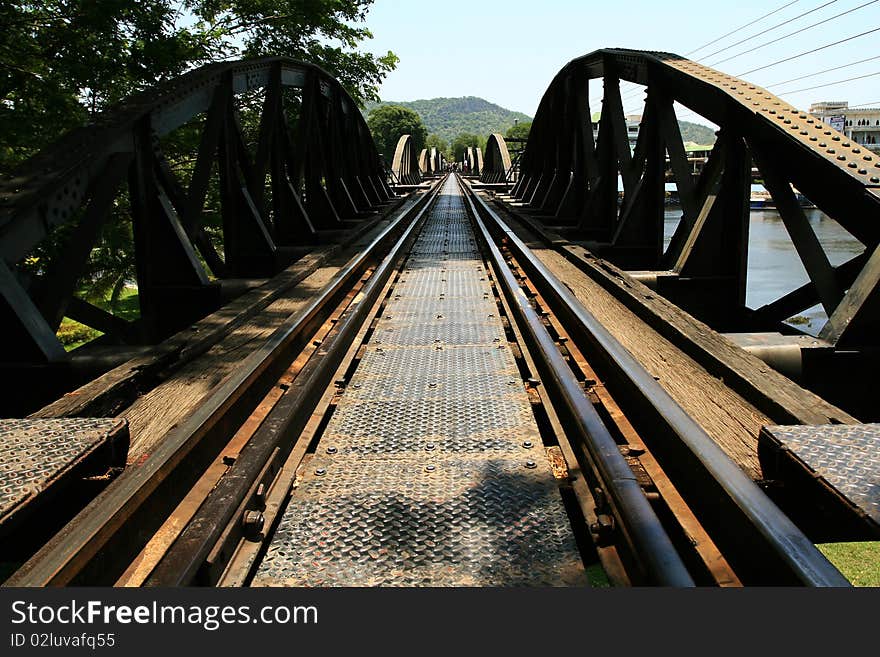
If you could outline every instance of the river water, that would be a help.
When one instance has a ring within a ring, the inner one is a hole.
[[[774,209],[752,210],[750,222],[746,304],[751,308],[757,308],[801,286],[809,280],[779,215]],[[864,246],[836,222],[817,209],[805,209],[805,213],[832,265],[839,265],[864,251]],[[828,318],[820,305],[801,313],[795,322],[800,329],[814,335],[818,333]],[[665,214],[665,234],[666,244],[670,240],[681,215],[680,207],[667,207]]]

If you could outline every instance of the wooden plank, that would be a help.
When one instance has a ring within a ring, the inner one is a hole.
[[[575,294],[579,299],[658,380],[685,410],[690,413],[743,469],[756,478],[761,475],[756,452],[758,433],[762,424],[787,423],[822,424],[831,422],[854,423],[856,419],[778,373],[769,366],[609,263],[597,258],[581,247],[572,244],[498,202],[516,233],[533,248],[538,256]]]
[[[366,222],[338,244],[318,247],[263,285],[237,298],[219,310],[162,342],[150,353],[130,360],[34,413],[31,417],[97,416],[117,415],[134,402],[137,397],[148,392],[173,376],[175,372],[207,352],[219,341],[241,327],[330,262],[344,250],[358,249],[387,224],[384,217]],[[404,211],[417,200],[415,196],[389,206],[388,214]]]

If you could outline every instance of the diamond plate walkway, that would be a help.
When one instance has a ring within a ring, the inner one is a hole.
[[[321,439],[315,455],[298,484],[252,584],[259,585],[326,586],[459,586],[582,585],[587,583],[563,503],[545,455],[532,411],[500,320],[487,275],[455,180],[450,176],[420,234],[363,357]]]

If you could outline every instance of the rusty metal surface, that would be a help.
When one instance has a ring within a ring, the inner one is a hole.
[[[767,426],[762,429],[763,435],[790,452],[793,456],[864,512],[880,525],[880,424],[840,425],[781,425]]]
[[[356,372],[349,381],[311,461],[298,484],[254,580],[255,585],[358,586],[440,586],[585,585],[582,563],[512,354],[507,344],[482,261],[479,257],[454,180],[446,188],[413,251]],[[446,252],[455,253],[456,272],[447,272]]]
[[[31,500],[41,494],[73,468],[82,462],[107,442],[116,440],[122,433],[127,431],[127,424],[124,420],[115,418],[63,418],[59,419],[0,419],[0,525]]]

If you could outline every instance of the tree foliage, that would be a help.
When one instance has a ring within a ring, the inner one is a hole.
[[[525,122],[520,122],[515,124],[508,129],[504,135],[506,139],[516,138],[517,139],[527,139],[529,135],[532,123],[530,120]]]
[[[132,93],[207,62],[244,56],[283,55],[314,62],[339,79],[358,103],[375,100],[379,83],[398,61],[392,52],[377,56],[356,51],[358,44],[372,36],[362,23],[373,0],[137,0],[32,0],[16,3],[0,2],[0,94],[0,173],[8,172],[10,168],[71,128],[87,122],[90,117]]]
[[[379,152],[389,165],[399,139],[404,134],[412,135],[414,149],[417,154],[425,147],[427,136],[427,130],[419,114],[410,109],[401,106],[388,105],[375,108],[367,117],[367,122]]]
[[[362,24],[373,0],[123,0],[23,0],[19,2],[0,1],[0,175],[9,173],[22,161],[73,128],[87,123],[97,114],[131,94],[206,63],[249,56],[282,55],[315,63],[339,80],[358,103],[377,99],[377,87],[398,60],[392,52],[379,56],[357,51],[358,45],[372,35]],[[118,298],[125,283],[134,280],[134,261],[127,193],[123,190],[103,227],[99,241],[92,253],[81,295],[96,301],[98,297]],[[200,131],[183,127],[163,142],[163,147],[173,169],[185,174],[192,166]],[[42,243],[24,266],[39,274],[42,263],[63,247],[67,225]],[[257,121],[242,99],[240,120],[245,128]],[[209,234],[214,228],[210,207],[205,215]]]
[[[447,161],[451,159],[451,150],[449,146],[449,143],[437,134],[431,133],[426,140],[426,149],[436,148],[441,153],[442,153]]]
[[[404,102],[394,102],[382,103],[407,107],[419,113],[429,131],[450,142],[459,134],[466,133],[481,135],[485,137],[496,132],[504,133],[517,119],[520,123],[532,120],[527,115],[512,111],[478,97],[463,97],[459,98],[442,98],[426,99]],[[367,103],[366,112],[373,110],[376,104]]]
[[[453,161],[460,162],[464,159],[464,155],[468,147],[478,147],[485,152],[486,138],[479,135],[468,133],[460,133],[452,142],[451,148],[453,156]]]

